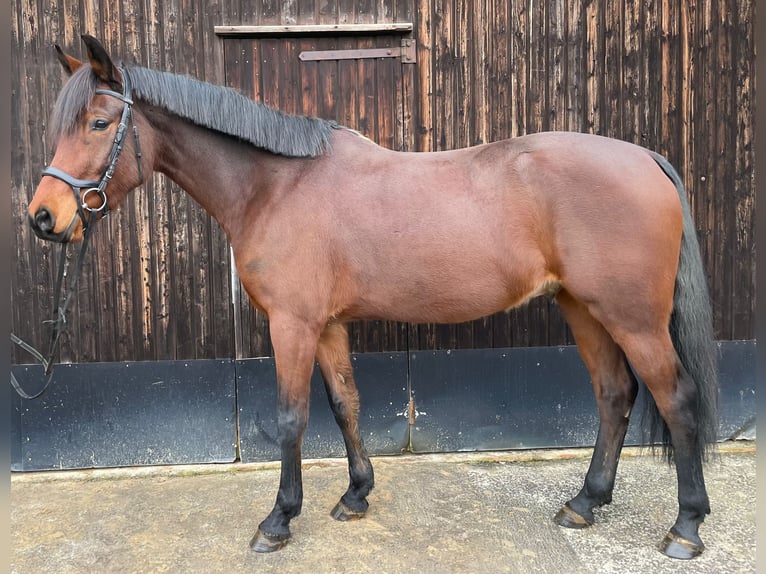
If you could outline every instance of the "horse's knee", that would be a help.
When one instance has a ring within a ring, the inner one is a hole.
[[[308,419],[308,410],[306,406],[292,405],[282,405],[278,408],[277,419],[278,438],[280,443],[283,447],[297,446],[300,441],[307,425]]]

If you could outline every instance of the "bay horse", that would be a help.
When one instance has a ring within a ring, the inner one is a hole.
[[[561,132],[539,133],[453,151],[410,153],[385,149],[352,130],[323,119],[289,115],[254,102],[235,91],[176,74],[115,64],[97,39],[83,35],[88,61],[80,61],[55,47],[68,79],[57,98],[49,125],[56,149],[29,205],[29,222],[39,238],[60,242],[81,241],[86,229],[157,171],[171,178],[220,223],[232,246],[239,277],[253,305],[268,316],[277,374],[281,473],[275,505],[254,534],[250,547],[259,553],[279,550],[290,538],[289,524],[302,507],[301,444],[309,413],[309,381],[316,358],[347,450],[350,484],[331,514],[338,521],[363,517],[374,481],[373,469],[358,429],[359,400],[351,366],[347,322],[370,319],[446,323],[471,320],[516,307],[541,294],[555,294],[592,379],[600,420],[594,453],[581,490],[554,517],[562,527],[581,528],[594,524],[594,508],[611,502],[617,465],[639,384],[649,389],[643,426],[648,440],[677,469],[678,517],[658,547],[668,556],[689,560],[704,551],[698,528],[710,510],[702,465],[714,449],[717,431],[717,378],[710,303],[698,243],[685,191],[678,173],[662,156],[630,143],[595,135]]]

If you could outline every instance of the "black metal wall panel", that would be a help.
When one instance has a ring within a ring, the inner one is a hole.
[[[184,464],[206,462],[232,462],[236,455],[235,396],[234,364],[227,360],[180,361],[74,364],[56,366],[54,382],[41,398],[33,400],[24,400],[14,394],[11,405],[12,431],[12,470],[46,470],[162,464]],[[32,388],[32,382],[42,380],[41,368],[34,366],[15,366],[13,370],[20,382]]]
[[[598,415],[589,375],[574,346],[420,352],[411,353],[411,383],[415,396],[418,415],[412,430],[412,445],[415,452],[427,452],[593,446],[598,428]],[[755,438],[755,341],[727,341],[720,343],[720,416],[719,439]],[[639,425],[645,390],[643,386],[639,392],[625,444],[642,443]]]
[[[42,398],[29,401],[14,395],[11,404],[11,466],[14,471],[235,461],[238,423],[241,461],[279,460],[276,427],[276,377],[273,357],[238,361],[217,360],[59,365],[54,383]],[[598,418],[590,380],[574,346],[546,348],[521,348],[398,353],[366,353],[352,356],[361,402],[360,429],[370,454],[398,454],[411,448],[416,452],[436,452],[563,447],[591,447],[595,442]],[[755,341],[720,342],[720,439],[755,438],[756,392]],[[319,372],[316,368],[312,378],[311,413],[303,450],[305,458],[345,457],[344,445],[327,400]],[[40,367],[16,366],[13,371],[29,390],[42,377]],[[626,443],[641,443],[638,425],[644,394],[641,388]],[[415,393],[416,420],[410,431],[407,407],[410,387]]]
[[[719,366],[720,404],[719,402],[720,417],[719,440],[738,439],[755,439],[756,411],[756,341],[726,341],[720,343],[721,354]]]
[[[574,347],[519,348],[417,352],[411,354],[411,379],[418,415],[412,433],[412,443],[415,452],[429,452],[589,445],[594,443],[598,424],[589,376]]]
[[[408,447],[407,391],[407,353],[368,353],[351,356],[361,402],[360,427],[365,445],[370,454],[399,454]],[[240,455],[243,462],[280,459],[277,441],[276,408],[277,397],[275,364],[272,357],[237,361],[238,408],[239,412]],[[330,409],[319,370],[315,367],[311,383],[311,397],[309,423],[304,437],[303,458],[334,457],[345,457],[345,449],[340,432]]]

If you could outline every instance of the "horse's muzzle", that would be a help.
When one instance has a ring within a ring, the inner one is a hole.
[[[44,240],[52,241],[62,243],[69,241],[71,236],[72,226],[68,226],[63,232],[54,233],[56,220],[52,213],[47,208],[41,207],[33,216],[29,214],[28,219],[31,228],[38,237]]]

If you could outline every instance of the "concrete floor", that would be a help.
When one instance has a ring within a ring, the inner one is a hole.
[[[726,444],[719,459],[705,469],[712,512],[700,530],[708,550],[691,563],[667,559],[655,549],[677,514],[675,470],[629,448],[620,463],[613,504],[596,512],[597,524],[580,532],[559,528],[551,520],[562,503],[580,488],[591,452],[584,450],[405,456],[373,459],[377,480],[368,515],[360,521],[339,524],[328,515],[347,484],[345,460],[305,461],[303,514],[292,522],[293,540],[279,553],[257,556],[247,545],[259,521],[271,510],[279,477],[277,465],[214,465],[14,474],[11,483],[12,573],[285,573],[536,573],[755,573],[756,458],[754,443]]]

